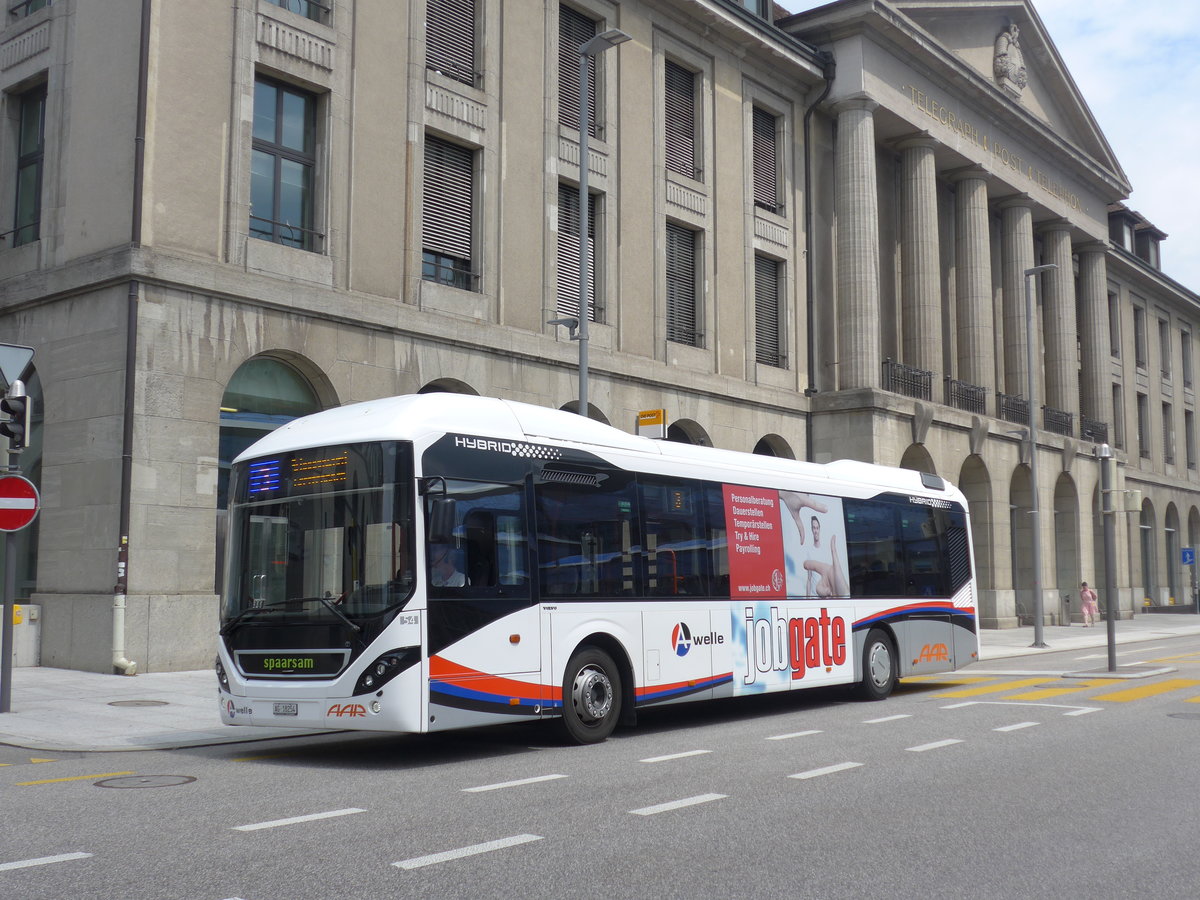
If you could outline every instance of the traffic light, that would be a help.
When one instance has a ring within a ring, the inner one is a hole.
[[[28,441],[31,424],[31,406],[30,399],[26,396],[6,396],[0,402],[0,411],[10,418],[0,422],[0,435],[6,436],[9,441],[9,452],[16,452],[24,449]]]

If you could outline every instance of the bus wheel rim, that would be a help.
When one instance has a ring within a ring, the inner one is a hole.
[[[611,711],[613,700],[613,693],[611,681],[603,671],[592,667],[588,667],[581,670],[575,678],[572,689],[572,700],[574,708],[582,720],[588,722],[596,722],[601,720]]]
[[[884,643],[880,642],[871,647],[870,662],[870,670],[872,679],[876,685],[882,686],[886,684],[890,678],[891,666],[889,650]]]

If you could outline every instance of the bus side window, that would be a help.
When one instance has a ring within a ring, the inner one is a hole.
[[[446,479],[446,497],[427,501],[430,579],[431,596],[459,599],[473,597],[482,598],[500,596],[513,598],[528,595],[524,492],[521,485]],[[442,524],[443,535],[434,534],[432,519],[436,510],[453,510],[454,519]],[[441,568],[442,559],[453,564],[452,572]],[[434,541],[434,537],[443,537],[444,541]]]
[[[645,521],[644,581],[646,596],[670,597],[679,596],[695,597],[709,596],[709,584],[704,523],[703,489],[692,482],[641,477],[639,481],[641,506]]]
[[[601,483],[541,483],[535,487],[540,589],[548,596],[635,596],[641,592],[636,575],[640,564],[634,487],[632,478],[611,472]]]

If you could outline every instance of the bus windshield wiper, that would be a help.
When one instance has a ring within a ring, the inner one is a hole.
[[[298,597],[247,608],[231,619],[220,629],[219,634],[224,637],[239,623],[253,614],[275,609],[313,601],[318,601],[356,633],[361,633],[361,626],[352,621],[334,605],[330,598],[321,596],[312,597]]]
[[[330,599],[324,596],[315,598],[302,598],[305,599],[317,599],[329,610],[357,633],[361,632],[361,626],[355,623],[342,613]]]

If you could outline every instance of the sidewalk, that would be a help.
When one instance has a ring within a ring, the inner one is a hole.
[[[218,719],[217,682],[212,670],[145,674],[129,677],[41,667],[14,668],[10,713],[0,713],[0,744],[44,751],[104,751],[165,749],[291,737],[309,733],[302,730],[224,726]],[[998,631],[985,629],[981,636],[981,662],[1012,657],[1032,657],[1053,651],[1107,648],[1107,632],[1105,623],[1089,629],[1079,625],[1043,627],[1043,637],[1048,649],[1033,649],[1033,626]],[[1119,645],[1200,633],[1200,616],[1193,614],[1145,614],[1116,624],[1116,638]],[[1098,659],[1094,665],[1079,668],[1101,669],[1107,664]]]

